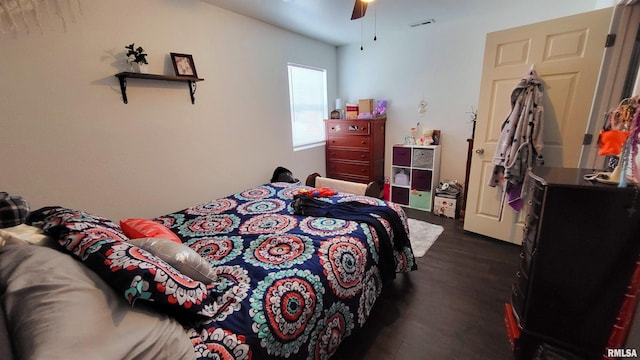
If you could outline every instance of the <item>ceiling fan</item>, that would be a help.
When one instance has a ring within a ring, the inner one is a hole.
[[[376,0],[355,0],[354,6],[351,19],[352,20],[360,19],[365,16],[366,11],[368,4],[373,2]],[[363,24],[361,19],[360,23],[361,27],[361,43],[360,50],[364,50],[363,43]],[[378,40],[374,29],[374,41]],[[376,22],[377,24],[377,19]],[[374,27],[375,29],[375,24]]]
[[[351,20],[355,20],[360,18],[364,16],[365,15],[368,4],[374,1],[375,0],[355,0],[354,6],[351,18]]]

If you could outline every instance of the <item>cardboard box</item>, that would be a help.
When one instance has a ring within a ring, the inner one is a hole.
[[[434,202],[433,213],[437,215],[455,219],[458,217],[458,198],[451,198],[441,197],[436,195],[434,198]]]
[[[373,99],[360,99],[359,102],[358,106],[359,110],[359,113],[364,114],[370,114],[373,112],[374,108]]]

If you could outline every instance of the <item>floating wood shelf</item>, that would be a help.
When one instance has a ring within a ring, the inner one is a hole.
[[[174,81],[179,82],[183,82],[188,83],[189,87],[190,95],[192,104],[195,104],[195,99],[196,83],[205,79],[191,76],[176,76],[153,74],[149,74],[130,72],[122,72],[115,75],[119,79],[122,95],[123,101],[126,105],[128,103],[128,99],[126,94],[127,82],[127,78],[133,78],[153,80]]]

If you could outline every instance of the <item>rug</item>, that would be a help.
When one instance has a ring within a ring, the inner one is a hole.
[[[425,255],[427,251],[435,242],[439,236],[444,230],[443,226],[432,224],[427,222],[409,218],[408,220],[410,240],[413,251],[415,257],[421,257]]]

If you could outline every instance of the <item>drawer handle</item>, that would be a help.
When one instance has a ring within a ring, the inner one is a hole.
[[[366,141],[361,141],[361,144],[366,144]]]
[[[362,157],[360,158],[363,158],[364,160],[365,156],[364,154],[360,156]]]
[[[366,170],[365,169],[361,169],[361,172],[365,172]]]
[[[529,204],[527,205],[533,205],[533,201],[531,200],[530,199],[527,203]]]

